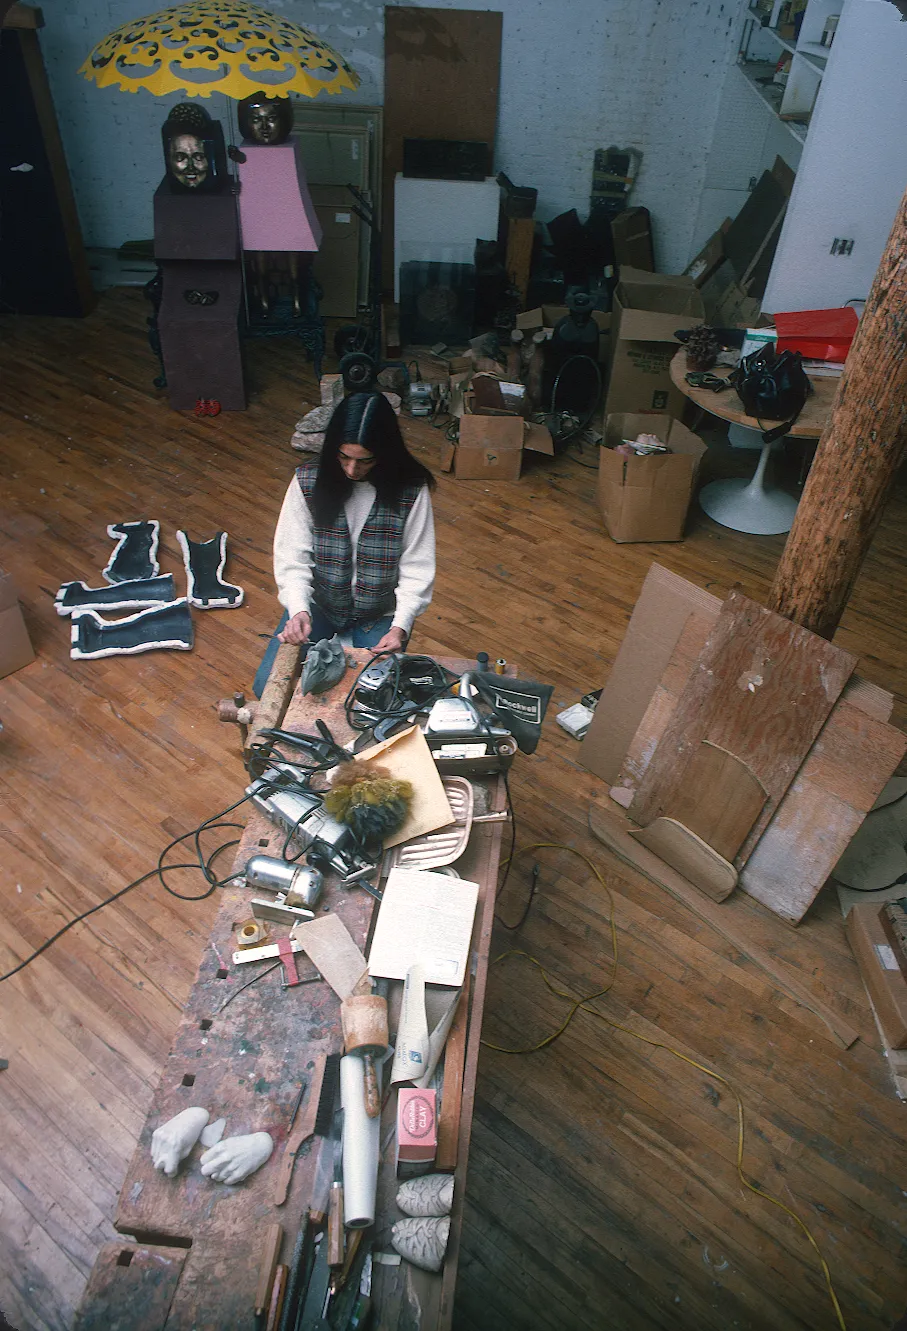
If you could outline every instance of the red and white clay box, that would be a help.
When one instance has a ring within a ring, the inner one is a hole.
[[[397,1162],[429,1162],[435,1159],[437,1147],[437,1114],[436,1091],[401,1086],[398,1092],[397,1119]]]

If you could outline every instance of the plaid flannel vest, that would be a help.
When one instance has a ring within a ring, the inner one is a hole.
[[[310,461],[296,470],[297,479],[311,514],[313,535],[313,601],[337,629],[371,622],[395,611],[395,592],[406,521],[421,487],[408,485],[401,492],[396,506],[388,506],[376,497],[359,537],[356,550],[356,582],[352,583],[352,543],[345,513],[341,507],[334,524],[326,526],[316,523],[311,504],[318,464]]]

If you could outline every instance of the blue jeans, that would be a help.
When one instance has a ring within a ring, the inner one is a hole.
[[[285,611],[269,642],[254,678],[253,691],[256,697],[260,699],[269,678],[280,642],[278,636],[288,621],[289,613]],[[356,626],[351,630],[342,631],[351,634],[353,648],[373,648],[391,628],[393,616],[389,615],[367,624]],[[333,636],[339,632],[318,607],[312,607],[310,643],[314,643]]]

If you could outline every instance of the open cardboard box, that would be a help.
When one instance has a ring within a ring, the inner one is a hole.
[[[441,452],[441,471],[453,471],[456,478],[463,480],[518,480],[521,474],[524,450],[553,456],[554,448],[552,436],[545,426],[524,421],[522,416],[465,414],[460,419],[460,432],[458,443],[444,442]]]
[[[616,542],[681,540],[700,462],[707,447],[701,439],[671,416],[642,413],[617,413],[606,418],[603,446],[599,450],[598,502],[609,535]],[[671,453],[629,457],[615,452],[614,447],[624,439],[635,439],[640,432],[653,434],[672,449]]]
[[[687,398],[672,382],[668,366],[679,345],[675,332],[703,323],[704,309],[702,298],[692,278],[686,275],[668,276],[625,267],[614,293],[611,342],[611,369],[605,413],[661,411],[680,418]]]
[[[901,972],[880,919],[880,905],[877,901],[856,903],[847,914],[845,925],[847,936],[857,961],[864,984],[871,999],[888,1046],[893,1049],[907,1049],[907,980]]]
[[[33,661],[35,657],[19,604],[16,586],[11,575],[0,568],[0,678],[13,673]]]

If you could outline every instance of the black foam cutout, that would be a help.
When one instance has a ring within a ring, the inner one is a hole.
[[[188,600],[181,598],[163,606],[146,609],[120,620],[105,621],[96,610],[89,608],[74,611],[71,623],[71,655],[73,659],[93,659],[116,654],[136,654],[156,649],[189,650],[193,647],[193,628]]]
[[[66,616],[81,608],[98,607],[108,611],[136,609],[172,602],[176,597],[175,582],[172,574],[166,574],[156,577],[120,582],[96,588],[89,588],[82,580],[63,583],[56,595],[54,604],[59,615]]]
[[[176,534],[183,552],[183,558],[187,573],[187,593],[190,604],[199,609],[238,607],[242,602],[244,594],[242,587],[225,582],[222,577],[226,561],[227,533],[219,532],[207,542],[193,542],[184,531],[178,530]]]
[[[116,583],[153,577],[159,574],[160,568],[157,558],[160,524],[157,520],[110,523],[107,528],[107,534],[118,542],[102,574],[108,583]]]

